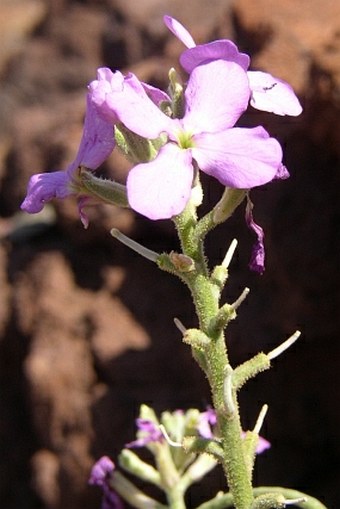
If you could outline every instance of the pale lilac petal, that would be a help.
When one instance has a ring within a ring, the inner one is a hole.
[[[213,435],[210,424],[209,423],[207,420],[202,420],[199,424],[197,429],[199,436],[205,439],[212,439],[213,437]]]
[[[116,124],[119,120],[108,98],[111,94],[118,94],[123,92],[124,84],[124,76],[120,71],[112,72],[111,69],[105,67],[97,69],[97,80],[93,80],[88,86],[91,101],[97,108],[99,114],[107,121],[111,122],[112,124]]]
[[[181,150],[175,144],[169,143],[160,150],[157,156],[153,161],[135,166],[129,173],[127,180],[127,193],[130,206],[136,211],[153,220],[170,218],[182,212],[190,196],[193,177],[193,168],[191,158],[190,150]]]
[[[256,449],[256,453],[259,454],[260,454],[271,447],[271,446],[270,442],[265,439],[261,436],[259,434],[258,439],[258,443]],[[246,432],[242,432],[241,437],[244,439],[246,436]]]
[[[247,189],[267,183],[275,177],[282,158],[282,148],[276,139],[270,138],[268,133],[261,127],[251,129],[239,128],[230,129],[216,134],[206,133],[194,136],[195,146],[192,150],[193,157],[197,162],[200,169],[206,173],[214,177],[226,186],[234,188]]]
[[[259,435],[259,439],[258,444],[256,449],[256,453],[259,454],[263,453],[263,452],[271,447],[271,445],[269,441],[260,436]]]
[[[217,60],[197,67],[191,73],[185,93],[186,105],[186,113],[182,120],[185,130],[193,133],[208,132],[213,133],[232,127],[246,109],[248,105],[250,90],[246,72],[238,65],[232,62],[228,62],[221,60]]]
[[[28,184],[27,194],[21,205],[21,209],[29,213],[37,213],[41,211],[46,203],[54,198],[64,198],[72,194],[72,191],[69,186],[70,182],[69,177],[65,171],[57,171],[50,173],[36,174],[31,177]]]
[[[250,103],[255,109],[274,113],[278,115],[285,115],[296,116],[300,115],[302,111],[302,107],[291,86],[284,81],[274,77],[267,73],[259,71],[248,71],[248,76],[250,87],[252,93]]]
[[[215,410],[211,408],[208,408],[207,411],[201,413],[199,419],[197,430],[199,434],[202,438],[208,439],[212,439],[214,435],[213,434],[212,427],[216,426],[217,422],[217,418]]]
[[[89,93],[87,96],[87,107],[84,126],[83,136],[80,145],[78,156],[82,165],[90,169],[96,169],[108,158],[115,146],[114,132],[113,131],[112,124],[102,119],[98,114],[96,109],[90,99]]]
[[[237,47],[232,41],[225,39],[221,39],[205,44],[195,46],[183,52],[180,57],[180,62],[183,68],[190,74],[196,66],[215,60],[223,60],[236,63],[242,67],[245,71],[249,68],[250,59],[248,55],[240,52]]]
[[[109,74],[106,68],[100,75],[98,72],[98,79],[89,84],[90,96],[97,108],[98,112],[106,119],[111,119],[112,123],[122,122],[127,128],[141,136],[153,139],[157,138],[162,133],[172,129],[173,121],[160,110],[148,96],[142,84],[135,75],[131,73],[124,77],[118,72]]]
[[[112,124],[99,116],[96,108],[88,93],[87,98],[87,106],[82,137],[77,155],[74,161],[67,171],[72,174],[78,167],[80,165],[84,166],[89,169],[96,169],[108,158],[115,146],[115,142],[113,128]]]
[[[143,447],[150,443],[159,442],[163,441],[164,437],[159,427],[153,421],[145,419],[138,418],[136,421],[138,432],[140,436],[135,440],[125,445],[125,447],[130,448],[136,448]]]
[[[82,165],[90,169],[95,169],[106,160],[112,151],[115,145],[112,125],[98,116],[95,106],[91,103],[89,95],[87,98],[87,107],[82,138],[80,144],[75,160],[71,163],[65,171],[57,171],[49,173],[39,174],[32,176],[29,182],[26,197],[21,206],[22,209],[29,213],[36,213],[42,210],[45,203],[55,198],[62,199],[76,193],[76,189],[72,189],[72,181],[75,180],[75,174],[78,170],[79,166]],[[86,215],[81,213],[81,217],[84,224],[86,223]]]
[[[250,198],[247,194],[247,203],[246,207],[245,216],[246,222],[248,227],[253,230],[257,237],[255,244],[253,245],[251,257],[249,264],[249,268],[254,271],[260,273],[258,274],[263,274],[265,267],[265,257],[264,236],[264,232],[261,226],[257,224],[254,220],[253,215],[253,204]]]
[[[188,48],[194,47],[195,43],[191,35],[185,27],[179,22],[174,18],[170,17],[172,16],[164,15],[163,20],[168,29]]]
[[[141,82],[144,89],[148,96],[152,101],[152,102],[158,106],[163,102],[170,102],[171,100],[168,94],[160,89],[144,82]]]

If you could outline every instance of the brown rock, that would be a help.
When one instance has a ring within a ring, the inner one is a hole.
[[[261,0],[255,3],[248,0],[239,0],[233,4],[238,24],[249,46],[257,51],[252,66],[263,68],[290,82],[299,93],[304,93],[308,92],[311,67],[314,64],[329,71],[338,81],[340,68],[339,59],[340,4],[332,0],[323,1],[321,9],[319,0],[303,0],[297,3],[293,0],[286,0],[278,4],[273,0]],[[339,80],[336,86],[340,85]]]
[[[30,34],[43,19],[47,12],[47,4],[40,0],[2,0],[0,7],[0,70],[1,72],[7,62],[23,48],[25,42]]]

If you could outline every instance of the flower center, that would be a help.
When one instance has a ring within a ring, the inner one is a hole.
[[[177,135],[177,141],[180,148],[185,149],[193,148],[194,146],[194,142],[192,133],[187,131],[180,131]]]

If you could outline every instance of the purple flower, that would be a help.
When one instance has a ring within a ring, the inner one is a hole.
[[[102,502],[101,509],[123,509],[123,505],[119,497],[115,492],[110,486],[109,481],[113,474],[115,468],[114,464],[109,457],[103,456],[96,462],[92,468],[89,480],[89,484],[98,486],[102,487],[103,491],[103,497]]]
[[[120,71],[113,72],[108,68],[99,68],[97,72],[97,80],[92,81],[89,85],[89,91],[92,103],[96,106],[98,112],[105,120],[110,121],[114,124],[121,122],[129,129],[134,132],[148,138],[157,138],[160,133],[160,126],[166,130],[167,126],[166,119],[171,126],[171,119],[163,114],[157,105],[163,100],[169,100],[169,96],[160,90],[140,82],[134,74],[130,73],[125,77]]]
[[[88,198],[81,188],[81,184],[79,180],[79,168],[82,166],[94,170],[104,162],[113,150],[115,144],[112,123],[105,121],[102,117],[98,115],[95,107],[91,101],[88,93],[87,100],[87,107],[83,130],[83,134],[75,160],[69,165],[65,171],[57,171],[49,173],[37,174],[32,176],[28,184],[27,194],[21,206],[22,210],[31,213],[36,213],[41,211],[46,203],[54,198],[64,198],[76,194],[79,198],[79,211],[83,223],[86,227],[88,223],[87,218],[83,211],[83,206],[87,204]]]
[[[197,428],[199,435],[203,438],[208,439],[212,439],[214,435],[213,434],[212,428],[216,425],[217,421],[216,413],[212,408],[208,408],[206,411],[201,413],[199,419],[198,428]]]
[[[214,439],[213,427],[217,424],[217,418],[215,410],[211,408],[208,408],[207,411],[201,413],[198,426],[198,432],[201,437],[207,439]],[[256,449],[256,453],[260,454],[266,450],[271,447],[271,443],[262,437],[260,435],[258,438],[258,443]],[[241,437],[245,438],[247,432],[242,432]]]
[[[141,418],[137,418],[136,422],[138,430],[138,434],[139,438],[125,445],[125,447],[130,448],[139,447],[143,447],[150,443],[161,442],[164,438],[162,433],[157,425],[153,421]]]
[[[238,63],[246,72],[249,66],[250,60],[248,55],[239,52],[238,48],[232,41],[225,39],[214,41],[206,44],[196,45],[192,37],[186,29],[176,20],[169,16],[165,16],[164,21],[167,27],[188,49],[183,52],[180,58],[181,66],[189,73],[197,66],[211,61],[221,59]],[[283,80],[278,79],[267,73],[256,71],[248,71],[247,74],[251,91],[250,104],[255,108],[259,110],[271,112],[280,115],[285,115],[298,116],[302,111],[301,106],[291,86]]]
[[[269,441],[260,436],[259,437],[258,442],[256,450],[256,453],[259,454],[263,453],[263,452],[271,447],[271,445]]]
[[[263,452],[271,447],[271,446],[270,442],[259,435],[258,438],[258,442],[256,448],[256,453],[259,454],[263,453]],[[246,432],[242,432],[242,433],[241,437],[244,438],[246,437]]]
[[[274,178],[281,163],[282,151],[278,142],[274,139],[260,126],[252,129],[232,128],[247,107],[250,95],[249,84],[246,72],[237,63],[221,60],[215,60],[194,68],[190,76],[185,92],[185,113],[183,119],[173,119],[164,114],[149,97],[144,87],[133,74],[124,77],[106,69],[98,71],[98,79],[89,85],[91,96],[100,113],[114,121],[118,120],[133,132],[143,137],[154,139],[163,134],[167,135],[168,141],[163,145],[155,159],[146,163],[137,164],[129,173],[127,181],[128,200],[133,209],[151,219],[162,219],[169,218],[182,212],[189,199],[194,175],[194,168],[197,164],[200,170],[216,178],[225,186],[246,189],[269,182]]]
[[[115,466],[111,459],[107,456],[103,456],[96,462],[92,468],[89,479],[89,484],[98,486],[102,486],[107,483],[108,479],[114,470]]]
[[[248,194],[247,196],[247,202],[245,214],[246,222],[249,228],[253,230],[257,236],[257,240],[252,249],[251,259],[249,263],[249,268],[254,271],[263,274],[265,267],[265,259],[264,236],[264,232],[261,226],[260,226],[254,221],[252,212],[253,208],[253,204],[250,199]]]

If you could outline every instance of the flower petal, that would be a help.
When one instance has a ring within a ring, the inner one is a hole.
[[[267,440],[261,436],[259,436],[258,444],[256,449],[256,453],[259,454],[263,453],[263,452],[271,447],[271,443]]]
[[[250,93],[249,85],[246,72],[237,64],[220,60],[216,60],[197,67],[192,71],[185,93],[186,105],[186,112],[182,121],[185,129],[194,133],[207,132],[217,132],[232,127],[246,109],[248,105]]]
[[[170,16],[166,15],[163,18],[163,20],[168,29],[188,48],[191,48],[195,46],[195,43],[191,35],[183,25],[178,21]]]
[[[251,258],[249,264],[250,269],[263,275],[265,268],[265,257],[264,236],[264,232],[261,226],[257,224],[254,220],[253,215],[253,205],[248,193],[245,215],[246,222],[248,227],[254,231],[257,237],[257,240],[253,246],[252,251]]]
[[[74,193],[69,187],[70,180],[69,177],[65,171],[58,171],[50,173],[36,174],[31,177],[28,184],[27,194],[21,205],[21,209],[29,213],[39,213],[43,208],[45,203],[54,198],[64,198]]]
[[[195,146],[192,150],[193,157],[197,162],[201,170],[214,177],[226,186],[234,188],[247,189],[264,184],[272,180],[276,175],[282,159],[282,148],[276,139],[270,138],[268,133],[260,126],[252,129],[238,128],[231,129],[217,133],[205,133],[194,136]]]
[[[82,137],[77,155],[73,164],[69,167],[68,172],[72,173],[80,165],[82,165],[89,169],[96,169],[109,157],[115,145],[114,133],[113,130],[112,123],[105,120],[98,115],[96,108],[88,93],[87,98],[87,106]]]
[[[168,142],[160,151],[154,160],[148,163],[143,163],[136,166],[130,171],[127,180],[127,187],[128,199],[131,207],[136,211],[153,220],[170,218],[180,213],[184,208],[190,197],[193,175],[192,157],[189,150],[181,150],[174,144]]]
[[[22,209],[29,213],[36,213],[41,211],[45,203],[54,198],[62,199],[71,195],[76,194],[76,190],[71,188],[71,184],[80,165],[82,165],[90,169],[96,169],[111,153],[115,145],[112,124],[101,118],[98,114],[94,105],[91,101],[88,94],[87,101],[87,108],[85,117],[83,133],[78,152],[75,159],[68,167],[65,171],[57,171],[48,173],[32,175],[28,185],[27,194],[21,206]],[[81,214],[81,217],[84,222],[86,216]]]
[[[256,453],[259,454],[260,454],[271,447],[271,443],[267,440],[261,436],[259,434],[258,439],[258,443],[256,449]],[[243,431],[241,435],[242,438],[244,439],[246,436],[246,432]]]
[[[90,98],[91,102],[97,107],[98,112],[101,116],[103,118],[115,125],[119,120],[108,98],[115,93],[122,93],[124,85],[124,76],[120,71],[112,72],[111,69],[105,67],[97,69],[97,80],[93,80],[88,86]]]
[[[141,82],[142,85],[149,98],[151,99],[153,103],[159,106],[161,102],[171,102],[171,100],[168,94],[160,89],[149,84],[144,82]]]
[[[214,437],[212,427],[216,426],[217,422],[217,418],[215,410],[209,407],[206,411],[201,413],[199,419],[199,421],[197,429],[199,435],[203,438],[207,439],[211,439]]]
[[[236,63],[242,67],[245,71],[249,68],[250,59],[248,55],[243,53],[240,53],[237,47],[232,41],[226,39],[222,39],[193,47],[183,52],[180,57],[180,62],[185,71],[190,74],[196,66],[215,60],[223,60]]]
[[[111,459],[107,456],[103,456],[92,466],[90,477],[88,481],[90,485],[103,486],[107,481],[108,476],[115,470],[115,466]]]
[[[163,113],[159,109],[148,96],[142,84],[135,75],[131,73],[125,77],[118,71],[113,73],[108,69],[98,69],[98,79],[90,83],[89,87],[91,99],[96,106],[98,111],[104,118],[109,119],[114,123],[118,121],[122,122],[127,128],[141,136],[153,139],[157,138],[162,132],[166,132],[174,122]]]
[[[285,180],[289,178],[290,176],[289,172],[287,168],[287,167],[282,164],[279,167],[275,176],[275,180]]]
[[[274,113],[278,115],[285,115],[296,116],[300,115],[302,111],[302,107],[291,86],[284,81],[274,77],[267,73],[259,71],[248,71],[248,77],[252,94],[250,104],[255,108],[262,111],[266,111]]]
[[[164,437],[159,427],[156,423],[150,420],[146,419],[138,418],[136,422],[138,429],[137,435],[137,439],[133,441],[126,444],[125,445],[126,448],[134,448],[143,447],[150,443],[159,442],[163,441]]]

